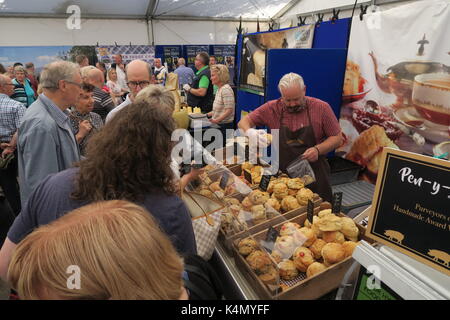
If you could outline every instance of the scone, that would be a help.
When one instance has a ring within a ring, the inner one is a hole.
[[[249,200],[254,204],[257,205],[261,205],[265,203],[270,197],[268,193],[260,191],[261,190],[253,190],[248,196]]]
[[[298,271],[293,261],[289,260],[282,260],[278,265],[280,277],[284,280],[288,280],[286,281],[292,280],[298,276]]]
[[[308,268],[306,272],[307,278],[309,278],[315,275],[324,271],[327,267],[323,264],[318,262],[313,262]]]
[[[305,206],[308,204],[308,200],[309,200],[313,201],[314,195],[314,194],[311,190],[307,188],[303,188],[297,193],[296,197],[298,202],[301,206]]]
[[[290,196],[286,196],[281,202],[281,207],[285,213],[286,212],[293,210],[294,210],[300,207],[300,206],[295,197]]]
[[[244,170],[250,170],[255,166],[249,162],[245,162],[241,165],[243,171]]]
[[[199,195],[200,194],[210,199],[214,199],[214,195],[210,190],[206,189],[203,189],[199,191]]]
[[[283,260],[282,254],[278,251],[277,250],[273,250],[271,254],[271,255],[273,259],[277,264]]]
[[[294,196],[294,197],[298,194],[299,190],[293,189],[288,189],[288,196]]]
[[[271,260],[267,253],[264,252],[260,250],[256,250],[246,257],[246,260],[250,266],[252,270],[253,270],[259,275],[267,272],[273,265]]]
[[[302,179],[300,178],[293,178],[295,179],[290,179],[287,181],[287,185],[289,189],[292,189],[299,190],[303,188],[304,188],[304,183]]]
[[[280,229],[280,235],[283,236],[288,236],[292,235],[295,231],[300,229],[302,227],[298,224],[293,222],[287,222],[282,225]]]
[[[253,239],[251,238],[244,238],[239,242],[238,247],[239,253],[244,256],[248,256],[249,255],[253,252],[257,250],[259,247],[258,243]]]
[[[226,204],[231,206],[232,205],[239,205],[241,204],[239,200],[234,198],[224,198],[224,201]]]
[[[286,184],[282,183],[278,183],[274,185],[273,189],[273,193],[276,194],[287,194],[288,190],[288,188]]]
[[[323,248],[321,253],[324,260],[324,265],[329,266],[335,264],[345,259],[345,253],[344,249],[342,245],[337,243],[327,243]]]
[[[254,224],[258,224],[266,220],[267,220],[266,210],[265,209],[263,205],[253,205],[251,209],[252,217]]]
[[[277,238],[274,246],[274,250],[280,253],[282,259],[287,259],[291,258],[293,254],[296,247],[294,240],[292,236],[281,236]]]
[[[358,241],[359,230],[355,223],[351,218],[347,217],[343,217],[342,219],[341,217],[342,227],[341,231],[347,239],[355,242]]]
[[[278,212],[280,211],[281,205],[278,200],[271,198],[264,204],[264,205],[267,211],[270,207]]]
[[[300,272],[306,272],[306,271],[309,266],[310,265],[315,262],[313,255],[313,254],[308,248],[304,247],[300,247],[295,250],[295,251],[293,255],[293,260],[295,265]]]
[[[351,241],[347,241],[342,244],[345,254],[345,258],[352,256],[354,250],[359,243]]]
[[[267,285],[277,285],[279,282],[279,274],[275,267],[272,267],[272,266],[266,269],[264,273],[260,274],[258,277],[261,281]]]
[[[226,196],[227,196],[237,193],[237,191],[236,187],[232,184],[228,185],[225,189],[225,192],[224,192]]]
[[[341,218],[336,216],[332,214],[328,214],[320,218],[317,224],[321,232],[322,231],[340,231],[342,227],[342,223]]]
[[[325,242],[330,243],[332,242],[341,244],[345,242],[345,239],[344,234],[338,231],[326,231],[324,232],[323,233],[322,238]]]
[[[299,229],[299,231],[305,236],[307,240],[303,244],[303,246],[308,247],[312,245],[316,240],[317,238],[313,230],[309,228],[304,227]]]
[[[320,217],[321,218],[327,215],[332,214],[332,209],[324,209],[320,211],[319,210],[318,217]]]
[[[244,209],[245,210],[250,211],[252,206],[254,205],[250,200],[248,197],[245,197],[242,202],[242,206]]]
[[[321,239],[317,239],[309,248],[313,254],[315,259],[318,260],[321,258],[322,258],[322,256],[321,252],[323,248],[327,243],[323,240]]]
[[[232,212],[233,216],[237,216],[242,209],[242,207],[239,203],[238,205],[231,205],[228,207],[231,214]]]

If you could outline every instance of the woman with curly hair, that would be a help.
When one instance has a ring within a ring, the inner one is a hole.
[[[174,101],[170,92],[157,86],[146,87],[146,99],[137,101],[123,110],[99,132],[93,135],[87,146],[87,158],[81,161],[78,166],[47,177],[40,184],[33,192],[9,231],[8,236],[0,252],[0,277],[5,277],[11,255],[16,245],[36,227],[47,224],[70,211],[93,202],[118,199],[127,200],[143,206],[155,217],[163,231],[168,235],[178,252],[182,254],[196,253],[196,244],[189,211],[181,199],[177,196],[173,173],[170,167],[172,146],[171,135],[176,126],[172,116]]]

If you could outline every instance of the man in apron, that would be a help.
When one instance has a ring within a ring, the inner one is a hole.
[[[316,176],[316,182],[308,187],[313,191],[319,194],[324,200],[331,201],[332,195],[331,186],[329,180],[330,168],[326,158],[327,153],[337,148],[341,143],[342,139],[340,126],[329,104],[316,98],[306,96],[306,87],[301,76],[292,72],[281,77],[278,88],[281,94],[281,98],[267,102],[243,118],[238,125],[240,129],[244,131],[249,138],[257,139],[260,144],[264,145],[268,144],[264,134],[253,127],[260,126],[266,126],[272,130],[279,129],[279,167],[284,172],[289,164],[295,160],[302,159],[308,160]]]

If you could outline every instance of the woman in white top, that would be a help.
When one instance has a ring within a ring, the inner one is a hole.
[[[112,98],[113,98],[115,104],[118,105],[123,102],[122,97],[127,91],[128,90],[123,89],[118,82],[117,72],[114,68],[110,68],[108,71],[107,76],[107,85],[110,90]]]

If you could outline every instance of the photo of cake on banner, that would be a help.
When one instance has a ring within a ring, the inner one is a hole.
[[[389,147],[444,159],[448,159],[448,150],[450,146],[450,60],[449,49],[443,38],[450,33],[450,26],[443,22],[450,17],[448,13],[436,16],[435,12],[440,5],[433,0],[428,7],[420,3],[410,3],[408,10],[396,8],[379,13],[379,28],[374,28],[370,13],[362,20],[353,18],[343,91],[340,122],[345,141],[337,150],[337,154],[364,167],[363,178],[372,183],[376,183],[381,152],[384,147]]]

